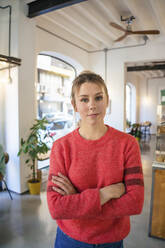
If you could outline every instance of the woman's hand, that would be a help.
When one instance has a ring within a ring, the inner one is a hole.
[[[125,192],[125,187],[123,183],[118,183],[114,184],[104,187],[100,189],[100,199],[101,205],[105,204],[107,202],[112,199],[116,198],[120,198]]]
[[[52,182],[58,186],[59,187],[54,186],[52,187],[54,191],[58,192],[59,194],[64,195],[76,194],[77,192],[75,188],[72,184],[70,180],[67,177],[60,173],[58,173],[58,176],[52,176]]]

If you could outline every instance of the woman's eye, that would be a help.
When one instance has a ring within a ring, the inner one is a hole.
[[[101,101],[103,98],[103,96],[98,96],[97,98],[96,96],[96,101]]]
[[[88,102],[88,99],[87,98],[83,98],[82,97],[81,102]]]

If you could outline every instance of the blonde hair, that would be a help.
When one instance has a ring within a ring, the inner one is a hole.
[[[107,87],[103,79],[100,75],[90,71],[84,71],[82,72],[73,80],[71,94],[71,99],[74,106],[75,106],[75,92],[80,89],[81,85],[85,83],[93,83],[98,85],[102,87],[104,90],[107,97],[107,104],[109,100],[109,97]]]

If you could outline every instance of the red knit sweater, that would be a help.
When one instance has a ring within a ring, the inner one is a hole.
[[[106,134],[97,140],[87,140],[80,136],[78,129],[56,141],[52,148],[50,159],[50,167],[47,191],[47,197],[49,210],[53,219],[57,219],[57,223],[64,233],[77,240],[92,244],[99,244],[119,241],[125,238],[128,234],[130,230],[130,215],[140,214],[143,205],[144,197],[143,177],[142,170],[139,146],[134,137],[119,131],[109,126]],[[102,206],[100,205],[99,189],[105,186],[120,182],[124,182],[126,189],[126,193],[118,199],[113,199]],[[63,196],[53,190],[51,179],[52,175],[56,175],[60,172],[68,177],[77,190],[77,194]]]

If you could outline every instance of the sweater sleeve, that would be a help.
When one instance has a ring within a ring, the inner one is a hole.
[[[57,142],[58,143],[55,142],[52,148],[52,149],[50,157],[50,165],[48,181],[47,186],[47,199],[49,211],[53,219],[79,219],[96,218],[96,217],[101,211],[100,199],[99,194],[99,189],[97,188],[92,188],[87,189],[80,193],[69,195],[67,195],[63,196],[56,192],[52,189],[53,184],[51,180],[52,176],[53,175],[57,175],[58,172],[60,172],[64,175],[68,177],[67,172],[65,165],[64,150],[61,144]]]
[[[102,211],[98,218],[103,219],[108,219],[114,217],[118,217],[129,216],[133,215],[140,214],[142,210],[144,199],[144,187],[143,176],[141,159],[139,145],[135,139],[134,137],[130,137],[130,140],[129,140],[124,153],[124,182],[126,190],[125,194],[121,197],[117,199],[113,199],[108,202],[102,206]]]

